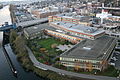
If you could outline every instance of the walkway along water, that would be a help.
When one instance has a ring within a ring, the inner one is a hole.
[[[16,77],[17,77],[17,71],[12,63],[12,62],[4,46],[5,45],[2,46],[4,54],[9,65],[11,70]]]
[[[28,51],[29,56],[34,65],[35,66],[41,69],[45,70],[49,70],[53,71],[57,73],[60,73],[66,75],[77,77],[85,78],[99,80],[116,80],[116,78],[114,77],[101,76],[93,75],[82,74],[73,72],[67,71],[60,69],[50,66],[43,64],[37,61],[37,60],[33,54],[29,47],[26,46],[26,48]]]

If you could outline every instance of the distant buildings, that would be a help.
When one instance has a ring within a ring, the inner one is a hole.
[[[45,7],[47,8],[33,10],[30,12],[38,18],[45,18],[49,16],[55,15],[59,13],[59,11],[57,7]]]
[[[82,24],[88,26],[91,24],[90,21],[91,18],[86,16],[82,16],[72,13],[65,13],[56,15],[52,16],[49,16],[48,20],[49,18],[49,22],[60,21],[72,23],[77,24]]]
[[[96,14],[96,17],[98,17],[102,19],[108,20],[114,22],[120,22],[120,17],[118,16],[114,16],[111,14],[109,14],[107,10],[102,10],[102,13],[100,13]],[[103,23],[103,22],[102,21],[102,23]]]
[[[95,16],[101,19],[101,23],[99,23],[103,28],[105,30],[106,34],[111,35],[109,36],[120,37],[120,16],[113,16],[113,15],[108,13],[108,10],[102,10],[102,13],[95,14],[97,15]]]

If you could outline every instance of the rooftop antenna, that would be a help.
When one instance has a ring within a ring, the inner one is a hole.
[[[104,12],[104,3],[102,3],[102,15]],[[101,18],[101,24],[103,24],[103,18]]]
[[[102,3],[102,14],[104,11],[104,3]]]
[[[119,0],[117,0],[117,6],[119,6]]]

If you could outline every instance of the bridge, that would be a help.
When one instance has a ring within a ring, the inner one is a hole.
[[[9,25],[8,22],[4,22],[6,23],[0,27],[0,31],[5,31],[3,32],[7,31],[11,29],[16,29],[16,24],[13,24]]]
[[[120,8],[118,7],[96,7],[102,9],[114,10],[120,10]]]
[[[35,25],[49,21],[48,20],[48,18],[42,18],[44,19],[40,19],[28,21],[18,23],[9,25],[8,22],[4,22],[6,23],[0,27],[0,31],[4,31],[4,32],[11,29],[15,29],[21,27],[23,28],[28,27],[34,25]]]
[[[48,20],[48,18],[43,18],[41,19],[33,20],[22,22],[16,24],[17,27],[22,27],[23,28],[28,27],[34,25],[35,25],[49,21]]]

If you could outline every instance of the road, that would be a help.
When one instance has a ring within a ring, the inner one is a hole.
[[[28,51],[29,56],[31,60],[34,64],[34,66],[39,67],[37,68],[44,69],[54,71],[54,72],[63,74],[76,77],[86,78],[90,79],[101,80],[118,80],[114,77],[100,76],[94,75],[90,75],[77,73],[63,70],[50,66],[43,64],[37,61],[37,60],[30,49],[26,46],[26,47]]]

